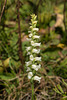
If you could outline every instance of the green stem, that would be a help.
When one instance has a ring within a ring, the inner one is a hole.
[[[35,95],[34,94],[34,84],[33,79],[31,83],[32,93],[32,100],[34,100]]]

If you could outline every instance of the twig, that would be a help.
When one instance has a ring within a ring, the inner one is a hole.
[[[8,0],[5,0],[2,11],[0,17],[0,23],[3,15],[3,11],[4,12],[7,1]]]
[[[30,94],[28,93],[26,93],[22,98],[22,100],[27,96]]]
[[[20,2],[21,1],[17,0],[17,15],[18,23],[18,27],[19,39],[18,41],[19,45],[19,57],[22,65],[22,69],[24,73],[24,69],[23,64],[24,64],[22,51],[22,45],[21,38],[21,34],[20,21],[20,14],[19,10],[20,6]]]

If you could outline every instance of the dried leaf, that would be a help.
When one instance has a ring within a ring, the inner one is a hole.
[[[61,43],[60,43],[56,46],[62,48],[63,49],[65,45]]]
[[[41,93],[42,95],[47,96],[49,95],[47,93],[44,89]]]
[[[56,22],[54,26],[55,27],[62,27],[63,31],[65,30],[65,27],[63,22],[64,18],[65,17],[61,14],[57,13],[57,17]]]

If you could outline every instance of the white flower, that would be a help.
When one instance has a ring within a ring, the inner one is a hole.
[[[42,45],[40,44],[42,43],[36,43],[33,45],[38,46]]]
[[[29,41],[31,41],[31,39],[27,38],[25,38]]]
[[[30,60],[33,61],[34,59],[33,55],[30,55]]]
[[[41,65],[40,64],[38,65],[33,64],[32,67],[34,70],[38,71],[39,68],[40,70]]]
[[[30,66],[29,68],[28,66],[26,71],[30,71]]]
[[[28,79],[32,79],[31,78],[33,75],[32,71],[31,73],[30,71],[28,74]]]
[[[30,52],[28,52],[27,55],[30,55]]]
[[[39,81],[40,84],[41,77],[35,76],[33,78],[34,80]]]
[[[34,49],[33,48],[32,53],[37,53],[37,55],[40,51],[40,49]]]
[[[34,39],[39,38],[41,37],[37,35],[34,35],[33,37]]]
[[[34,21],[33,24],[37,24],[37,21]]]
[[[34,57],[35,61],[41,61],[41,57],[35,57],[35,59]]]
[[[24,63],[26,63],[26,66],[28,66],[32,64],[32,63],[33,62],[29,61]]]
[[[29,37],[32,37],[32,33],[31,34],[30,32]]]
[[[31,31],[28,31],[28,33],[31,33]]]
[[[30,26],[31,30],[33,27],[34,26]]]
[[[31,41],[31,45],[34,46],[35,42],[34,44],[34,41]]]
[[[38,28],[33,28],[33,31],[38,31],[40,29]]]
[[[26,48],[27,53],[30,49],[31,51],[31,47],[26,47]]]
[[[31,45],[35,47],[36,46],[40,46],[42,44],[40,43],[34,43],[34,41],[31,41]]]

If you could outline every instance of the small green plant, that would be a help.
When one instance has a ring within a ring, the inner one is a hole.
[[[59,83],[56,87],[55,85],[54,91],[59,94],[62,95],[62,100],[67,100],[67,93],[65,92],[64,91],[60,84]],[[62,78],[63,83],[67,89],[67,84]]]
[[[32,90],[32,100],[35,100],[34,91],[34,80],[38,81],[40,84],[41,77],[39,77],[39,75],[37,73],[38,69],[42,68],[41,67],[41,63],[40,65],[41,59],[40,54],[39,56],[40,51],[39,46],[40,48],[41,43],[38,42],[40,38],[41,37],[37,35],[37,31],[40,29],[36,28],[37,20],[36,22],[36,17],[37,17],[34,13],[33,15],[31,15],[32,20],[31,18],[31,24],[29,34],[30,32],[29,37],[28,39],[30,43],[30,46],[26,47],[27,54],[29,58],[25,63],[26,63],[26,66],[28,74],[28,79],[30,79],[31,86]]]

